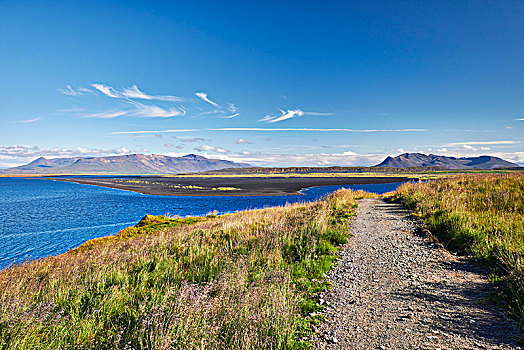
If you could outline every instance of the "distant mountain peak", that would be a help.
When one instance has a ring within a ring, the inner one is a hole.
[[[45,162],[48,161],[45,157],[40,157],[31,162],[32,163],[36,164],[39,163]]]
[[[520,167],[517,164],[509,162],[497,157],[485,155],[476,157],[464,157],[460,158],[444,156],[432,154],[427,155],[422,153],[404,153],[395,157],[388,156],[384,161],[374,167],[389,167],[396,168],[419,167],[439,167],[449,169],[488,169],[505,168]]]
[[[74,174],[89,173],[98,174],[102,173],[121,174],[176,174],[207,171],[212,170],[219,170],[227,168],[237,168],[250,167],[250,165],[231,161],[217,159],[213,159],[193,154],[189,154],[181,157],[173,157],[165,155],[155,154],[148,155],[140,154],[130,154],[126,155],[101,157],[80,157],[48,159],[41,157],[28,164],[18,167],[0,170],[0,173],[15,174]]]
[[[191,159],[205,159],[205,157],[199,156],[195,154],[188,154],[184,156],[182,156],[182,158]]]

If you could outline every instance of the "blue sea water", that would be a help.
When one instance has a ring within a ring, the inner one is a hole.
[[[215,211],[222,213],[315,200],[340,188],[362,189],[370,192],[383,193],[395,189],[400,183],[315,187],[303,190],[303,195],[246,197],[203,196],[199,197],[169,196],[155,196],[95,186],[31,178],[0,178],[0,268],[29,259],[60,254],[80,245],[90,239],[114,234],[126,227],[136,224],[145,214],[160,215],[199,216]]]

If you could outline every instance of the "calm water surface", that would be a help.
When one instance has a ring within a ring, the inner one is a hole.
[[[305,201],[311,201],[340,188],[362,189],[370,192],[383,193],[395,189],[400,183],[316,187],[304,190],[304,195],[247,197],[211,197],[155,196],[101,187],[40,179],[10,178],[0,178],[0,268],[27,259],[60,254],[80,245],[90,239],[113,234],[126,227],[135,224],[146,214],[158,215],[165,214],[178,215],[182,217],[204,215],[215,210],[221,213],[225,213]]]

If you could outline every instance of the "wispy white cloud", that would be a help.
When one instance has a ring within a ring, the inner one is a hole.
[[[353,132],[358,133],[391,132],[427,132],[427,129],[356,129],[334,128],[249,128],[241,127],[243,128],[220,128],[206,129],[213,131],[247,131],[282,132],[290,131],[305,132]]]
[[[23,120],[13,121],[13,123],[22,123],[24,124],[29,123],[33,123],[38,121],[42,119],[41,117],[37,117],[39,118],[29,119]]]
[[[116,118],[128,114],[128,112],[126,111],[102,111],[104,112],[89,113],[85,113],[80,115],[80,117],[85,118],[109,119]]]
[[[85,110],[84,108],[72,107],[74,108],[67,108],[61,109],[56,112],[59,114],[76,114],[82,112],[86,111]]]
[[[153,95],[147,94],[140,90],[136,85],[118,90],[110,86],[105,85],[101,84],[92,84],[93,87],[108,97],[117,98],[139,99],[150,100],[168,101],[172,102],[177,101],[185,101],[185,99],[177,96],[169,95]]]
[[[240,116],[240,113],[236,113],[231,115],[225,116],[221,117],[223,118],[233,118],[238,116],[239,114]]]
[[[189,114],[195,118],[207,115],[212,115],[222,118],[234,118],[240,115],[239,108],[232,103],[228,103],[223,106],[209,98],[207,92],[196,92],[197,100],[170,95],[155,95],[149,94],[139,89],[137,85],[119,89],[108,85],[95,83],[90,86],[95,89],[93,91],[83,88],[74,89],[69,85],[64,89],[58,89],[61,93],[72,96],[80,96],[89,93],[94,94],[94,91],[108,97],[131,103],[135,105],[137,112],[129,111],[129,116],[152,117],[160,117],[164,118],[184,115]],[[280,109],[280,115],[267,115],[259,121],[270,123],[275,123],[308,115],[315,116],[324,116],[333,115],[333,113],[325,112],[310,112],[299,109]],[[137,102],[137,100],[171,102],[179,102],[184,101],[185,106],[153,105],[144,105]],[[197,104],[203,102],[207,105],[207,110]],[[213,109],[209,110],[210,105]]]
[[[104,94],[105,95],[109,97],[116,98],[122,97],[122,95],[115,91],[111,86],[107,86],[102,84],[91,84],[92,88],[93,87]]]
[[[217,110],[214,110],[210,111],[200,112],[193,116],[192,118],[197,118],[208,115],[216,115],[220,112]],[[197,108],[201,111],[203,109]]]
[[[212,146],[208,145],[200,145],[202,146],[195,147],[194,150],[205,152],[210,151],[220,153],[229,153],[230,151],[226,149],[219,147]]]
[[[443,131],[448,132],[457,132],[461,133],[468,132],[481,132],[492,133],[496,131],[493,129],[446,129]]]
[[[232,103],[228,103],[227,110],[233,114],[226,116],[221,117],[224,118],[233,118],[241,114],[237,111],[240,110]]]
[[[153,105],[146,105],[134,102],[133,104],[135,107],[135,109],[126,111],[122,110],[117,110],[107,111],[92,113],[83,113],[78,115],[83,118],[88,118],[109,119],[118,117],[123,116],[133,116],[141,118],[166,118],[185,115],[185,111],[173,107],[165,109],[161,107]]]
[[[127,131],[121,131],[111,132],[107,134],[110,135],[117,135],[136,134],[148,134],[167,133],[171,133],[192,132],[196,132],[201,130],[199,129],[169,129],[165,130],[147,130]]]
[[[208,98],[207,93],[203,92],[199,92],[195,93],[195,95],[204,101],[212,105],[217,108],[221,108],[219,104],[216,103]]]
[[[450,143],[444,146],[452,146],[471,145],[507,145],[518,144],[522,142],[520,141],[515,141],[506,140],[502,141],[472,141],[460,142]]]
[[[277,116],[266,115],[266,116],[258,121],[262,121],[270,123],[278,122],[289,119],[297,117],[302,117],[305,113],[301,110],[279,110],[281,111],[281,115]]]
[[[197,129],[177,129],[158,131],[136,131],[114,132],[108,134],[123,134],[146,133],[171,132],[178,132],[199,131],[203,130],[212,131],[242,131],[283,132],[289,131],[300,132],[348,132],[363,133],[386,132],[427,132],[427,129],[355,129],[333,128],[248,128],[244,127],[238,128],[233,127],[231,128],[219,128]],[[266,136],[265,141],[271,141],[271,139]],[[194,138],[198,141],[207,140],[205,139]],[[335,147],[342,147],[344,145],[334,146]],[[190,140],[185,142],[191,142]]]
[[[143,118],[167,118],[176,116],[180,116],[184,115],[185,111],[177,109],[176,107],[173,107],[165,109],[158,106],[152,105],[146,105],[138,103],[134,103],[136,109],[133,113],[135,116]]]
[[[230,112],[234,113],[238,112],[238,108],[232,103],[228,103],[228,107],[227,107]]]
[[[87,93],[92,93],[92,91],[88,89],[84,88],[73,89],[70,85],[67,85],[67,87],[63,89],[58,89],[59,93],[70,96],[81,96]]]
[[[185,143],[189,143],[200,142],[210,141],[211,140],[200,137],[185,137],[173,136],[173,138],[175,138],[181,142]]]
[[[233,103],[229,103],[224,107],[211,100],[205,92],[198,92],[194,94],[199,98],[185,98],[172,95],[155,95],[147,93],[139,89],[137,85],[133,85],[125,88],[116,88],[108,85],[97,83],[91,84],[92,90],[81,88],[74,89],[69,85],[63,89],[59,89],[59,92],[66,95],[78,97],[84,95],[88,92],[93,95],[108,97],[117,100],[121,104],[130,104],[134,106],[134,110],[128,110],[126,114],[137,117],[165,118],[185,115],[191,113],[192,117],[200,117],[206,115],[211,115],[222,118],[233,118],[240,115],[239,109]],[[96,113],[86,113],[87,116],[93,115],[94,118],[102,118]],[[183,102],[184,105],[173,106],[173,102]],[[144,101],[150,101],[147,105],[143,104]]]
[[[129,98],[152,100],[154,96],[148,95],[139,90],[137,86],[133,85],[132,87],[128,88],[124,88],[122,91],[122,95]]]
[[[332,113],[316,112],[305,112],[299,109],[293,110],[284,110],[280,109],[281,114],[276,116],[268,115],[258,121],[265,121],[263,122],[273,123],[283,121],[285,120],[303,116],[306,115],[323,116],[332,115]]]
[[[121,94],[122,96],[133,99],[157,100],[164,101],[183,101],[186,100],[178,96],[164,95],[150,95],[145,93],[138,89],[137,85],[133,85],[132,87],[122,89]]]
[[[524,118],[520,118],[518,119],[514,119],[517,121],[524,121]]]
[[[341,148],[358,147],[362,147],[359,145],[321,145],[322,148]]]

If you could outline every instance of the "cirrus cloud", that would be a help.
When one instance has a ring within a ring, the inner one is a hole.
[[[86,94],[87,93],[92,93],[92,91],[86,88],[81,88],[75,89],[73,88],[69,85],[67,85],[66,88],[62,89],[58,89],[59,93],[70,96],[81,96]]]
[[[136,134],[150,134],[171,133],[190,132],[194,132],[201,131],[198,129],[167,129],[165,130],[146,130],[126,131],[121,131],[111,132],[107,134],[110,135],[117,135]]]
[[[146,118],[167,118],[177,116],[181,116],[185,114],[185,110],[180,110],[175,107],[165,109],[158,106],[152,105],[146,105],[138,103],[134,103],[137,109],[131,113],[137,117]]]
[[[213,131],[247,131],[282,132],[290,131],[301,132],[343,132],[364,133],[387,132],[427,132],[427,129],[362,129],[357,129],[335,128],[268,128],[246,127],[234,127],[230,128],[218,128],[206,129]]]
[[[107,119],[117,118],[117,117],[125,115],[129,112],[126,111],[103,111],[105,112],[88,113],[84,113],[80,115],[80,117],[85,118]]]
[[[42,119],[41,117],[37,117],[37,118],[22,120],[12,121],[12,123],[19,123],[24,124],[33,123],[38,121]]]
[[[121,97],[121,95],[112,88],[112,87],[101,84],[91,84],[92,88],[93,87],[108,97],[117,98]]]
[[[132,87],[122,89],[121,94],[122,96],[133,99],[157,100],[162,101],[185,101],[185,99],[177,96],[167,95],[150,95],[143,92],[138,89],[137,85],[133,85]]]
[[[305,113],[301,110],[289,110],[283,111],[285,110],[279,110],[281,111],[281,115],[277,116],[266,115],[265,117],[259,120],[260,121],[271,123],[277,122],[297,117],[302,117]]]
[[[233,103],[229,103],[224,107],[209,98],[207,92],[198,92],[194,94],[199,98],[185,98],[172,95],[155,95],[147,93],[139,89],[137,85],[119,89],[111,86],[99,83],[94,83],[89,86],[94,90],[83,88],[74,88],[69,85],[63,89],[58,89],[59,92],[65,95],[77,98],[86,98],[88,93],[93,96],[101,97],[108,97],[118,103],[120,107],[101,112],[89,112],[87,108],[82,115],[76,115],[82,117],[89,117],[103,119],[115,118],[121,116],[126,116],[148,118],[168,118],[172,117],[183,116],[189,113],[193,117],[197,117],[211,115],[222,118],[233,118],[240,115],[239,109]],[[130,108],[121,108],[126,105]],[[180,104],[174,105],[175,101]],[[143,104],[146,100],[148,104]]]
[[[452,146],[471,145],[509,145],[518,144],[522,142],[520,141],[504,140],[502,141],[476,141],[456,142],[447,144],[444,146]]]
[[[194,94],[204,101],[210,104],[215,107],[220,108],[220,105],[219,105],[213,101],[209,99],[207,93],[203,92],[198,92]]]
[[[261,121],[269,123],[273,123],[282,121],[298,117],[301,117],[305,115],[309,115],[322,116],[332,115],[332,113],[312,112],[305,112],[299,109],[293,110],[286,110],[280,109],[281,114],[276,116],[268,115],[258,121]]]

